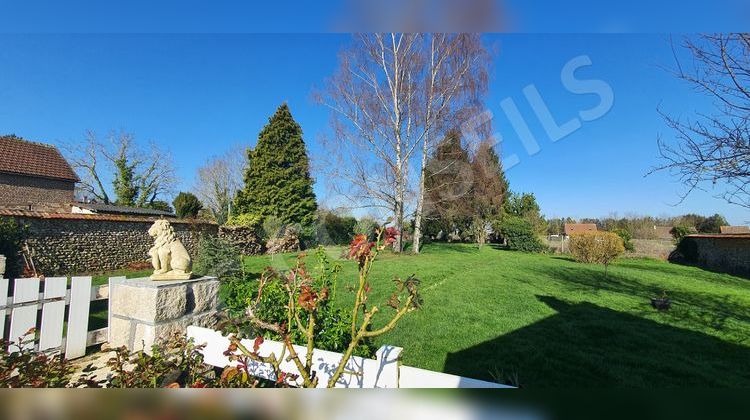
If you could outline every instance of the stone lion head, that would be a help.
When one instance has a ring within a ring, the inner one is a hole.
[[[162,219],[158,220],[149,228],[148,233],[151,237],[155,239],[155,244],[157,247],[166,244],[168,244],[175,241],[175,234],[173,228],[167,220]]]

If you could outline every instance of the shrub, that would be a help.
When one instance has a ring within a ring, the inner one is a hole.
[[[354,234],[354,228],[357,222],[356,218],[349,216],[340,216],[330,211],[323,210],[318,212],[318,219],[316,236],[318,244],[325,245],[338,245],[347,244]]]
[[[189,192],[180,192],[176,197],[173,202],[175,213],[179,218],[195,218],[203,207],[203,205],[195,195]]]
[[[357,235],[350,244],[348,257],[358,262],[359,274],[355,286],[350,289],[355,292],[353,307],[342,313],[331,306],[335,300],[337,271],[328,263],[323,250],[319,248],[320,267],[318,275],[314,276],[305,268],[304,253],[298,257],[296,266],[286,273],[282,274],[270,269],[263,274],[258,285],[258,295],[246,311],[247,318],[257,331],[278,335],[283,343],[283,349],[280,354],[274,352],[264,357],[258,354],[258,343],[262,343],[263,337],[257,336],[253,350],[243,346],[236,334],[229,337],[231,343],[226,354],[233,359],[244,357],[270,364],[275,376],[283,383],[287,381],[306,388],[316,388],[320,379],[314,374],[315,367],[312,350],[320,345],[319,337],[324,330],[330,330],[322,320],[331,318],[321,315],[330,308],[343,319],[333,319],[336,341],[345,336],[345,349],[339,364],[331,368],[332,373],[325,386],[331,388],[337,383],[352,355],[366,342],[391,330],[405,314],[420,307],[422,302],[417,289],[420,281],[412,275],[405,279],[394,278],[396,289],[385,304],[395,311],[381,329],[373,329],[371,318],[380,311],[379,306],[368,301],[370,291],[369,274],[379,252],[392,245],[399,233],[394,228],[382,229],[375,242],[367,241],[366,235]],[[281,287],[275,286],[277,293],[281,288],[285,293],[285,298],[275,297],[271,299],[277,306],[279,300],[286,302],[281,313],[270,314],[280,317],[281,321],[273,322],[260,317],[264,296],[267,285],[274,281],[279,282]],[[293,349],[294,337],[301,333],[308,350],[306,358],[302,359]],[[293,361],[298,368],[299,375],[288,376],[281,367],[285,361]],[[346,313],[351,313],[351,320],[343,320]]]
[[[242,268],[241,254],[239,249],[230,242],[223,238],[216,236],[204,236],[198,244],[198,249],[193,260],[193,272],[200,275],[206,275],[218,277],[220,279],[227,280],[241,276]]]
[[[83,386],[98,387],[99,383],[84,375],[72,384],[71,379],[75,369],[59,352],[45,352],[35,351],[32,346],[25,345],[33,343],[36,329],[32,328],[16,341],[10,343],[0,340],[0,388],[18,388],[23,387],[46,388],[76,387]]]
[[[616,234],[611,232],[594,231],[592,232],[584,232],[571,235],[570,242],[570,251],[572,255],[577,261],[587,263],[596,263],[605,265],[605,277],[607,274],[608,265],[620,255],[624,252],[623,240]]]
[[[669,231],[672,236],[675,244],[679,244],[684,237],[692,233],[693,229],[687,226],[675,226]]]
[[[226,224],[228,226],[250,227],[255,228],[262,228],[263,222],[262,216],[256,214],[246,213],[241,214],[230,217]]]
[[[632,236],[628,230],[622,228],[612,229],[612,232],[618,235],[622,239],[624,248],[627,251],[633,252],[635,249],[634,245],[632,242]]]
[[[509,248],[515,250],[527,252],[543,252],[548,249],[540,240],[536,234],[533,225],[527,220],[521,217],[508,215],[504,217],[500,223],[495,223],[495,230],[498,230],[505,239]]]
[[[4,275],[7,278],[14,278],[18,276],[20,272],[20,255],[23,244],[28,234],[28,230],[27,226],[19,224],[12,218],[4,218],[0,217],[0,255],[6,256],[6,271]]]
[[[114,349],[114,356],[106,363],[112,371],[108,386],[112,388],[160,388],[165,387],[172,388],[185,387],[198,388],[223,386],[214,373],[214,368],[206,366],[203,362],[203,356],[199,351],[202,346],[195,346],[192,341],[182,334],[176,334],[163,341],[161,345],[153,345],[151,356],[142,351],[134,352],[129,352],[125,346]]]
[[[729,224],[723,216],[719,214],[713,214],[715,215],[706,218],[696,224],[696,228],[698,232],[703,233],[720,233],[720,227],[725,226]]]
[[[378,221],[372,217],[368,216],[364,216],[358,220],[353,229],[355,235],[366,235],[370,241],[374,240],[376,235],[376,231],[379,226]]]

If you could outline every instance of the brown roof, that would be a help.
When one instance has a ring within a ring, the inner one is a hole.
[[[0,136],[0,172],[22,175],[65,180],[78,182],[79,178],[55,146],[27,141],[14,136]]]
[[[139,216],[115,214],[92,214],[70,213],[53,213],[23,210],[4,209],[0,208],[0,216],[19,217],[42,219],[90,220],[107,221],[142,222],[152,222],[161,219],[158,217]],[[215,222],[199,219],[175,219],[171,218],[167,220],[171,223],[186,224],[216,224]]]
[[[725,239],[730,238],[741,239],[745,239],[750,240],[750,233],[740,233],[736,234],[695,234],[687,235],[687,237],[696,238],[712,238]]]
[[[576,224],[570,223],[566,223],[564,228],[566,235],[570,235],[575,233],[579,233],[589,231],[597,231],[597,227],[596,224],[590,223]]]
[[[746,226],[720,226],[720,230],[721,234],[750,234],[750,227]]]
[[[671,230],[674,228],[671,226],[654,226],[654,229],[656,233],[657,238],[662,239],[671,239],[672,237]]]

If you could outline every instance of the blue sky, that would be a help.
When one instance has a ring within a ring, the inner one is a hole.
[[[9,33],[43,32],[48,33],[90,32],[121,33],[145,32],[156,33],[318,32],[337,31],[392,31],[405,29],[393,26],[406,21],[405,16],[424,25],[431,31],[469,31],[473,30],[534,33],[585,32],[697,32],[746,30],[750,12],[750,4],[744,0],[615,0],[548,0],[433,0],[426,2],[419,0],[329,0],[324,1],[292,0],[283,1],[203,0],[111,0],[68,0],[63,2],[55,0],[14,1],[0,0],[0,15],[5,17],[0,32]],[[490,12],[481,14],[479,19],[493,18],[481,29],[472,26],[472,20],[455,23],[455,16],[477,7],[480,2],[489,5]]]
[[[196,169],[209,157],[223,152],[235,144],[254,146],[258,132],[279,104],[286,100],[305,133],[305,139],[313,156],[321,152],[318,139],[328,130],[328,113],[310,99],[311,90],[335,70],[337,53],[351,38],[347,35],[323,34],[167,35],[0,35],[0,131],[39,141],[57,143],[81,139],[88,128],[102,134],[112,130],[127,130],[143,141],[154,140],[171,149],[178,163],[181,189],[190,189]],[[546,216],[601,217],[613,212],[661,215],[695,212],[705,214],[722,213],[734,224],[750,220],[747,212],[713,197],[711,192],[697,192],[677,207],[679,186],[666,174],[643,176],[656,161],[656,134],[671,135],[656,112],[659,105],[667,112],[683,115],[709,109],[710,103],[658,66],[673,64],[667,35],[508,34],[484,36],[487,45],[498,48],[486,107],[494,113],[493,125],[503,138],[502,155],[516,155],[521,161],[507,172],[513,190],[535,192]],[[523,88],[533,83],[557,122],[562,123],[599,104],[599,96],[569,93],[561,82],[561,69],[570,59],[586,54],[593,64],[578,70],[577,79],[602,79],[612,88],[615,103],[604,117],[583,123],[581,128],[565,138],[552,143],[524,96]],[[530,157],[499,104],[512,97],[541,149]],[[315,191],[325,199],[325,190],[318,184]]]

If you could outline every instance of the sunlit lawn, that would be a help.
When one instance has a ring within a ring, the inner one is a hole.
[[[480,250],[470,245],[432,244],[420,256],[384,254],[373,270],[370,304],[380,304],[384,313],[376,319],[376,324],[382,324],[391,310],[384,304],[393,290],[392,277],[416,274],[422,281],[423,309],[408,314],[395,330],[377,339],[377,344],[393,344],[404,348],[403,362],[408,365],[483,379],[517,382],[526,387],[597,386],[750,386],[750,280],[647,259],[625,259],[610,267],[608,279],[601,266],[579,264],[561,256],[527,254],[485,247]],[[252,273],[260,273],[268,264],[284,269],[294,262],[294,255],[246,257],[245,264]],[[344,265],[336,299],[343,305],[352,300],[344,285],[354,283],[357,268],[352,261],[339,261]],[[671,311],[659,312],[651,308],[649,298],[661,295],[664,289],[674,301]],[[340,249],[328,248],[331,258],[340,255]],[[314,267],[314,257],[308,256],[308,267]]]

